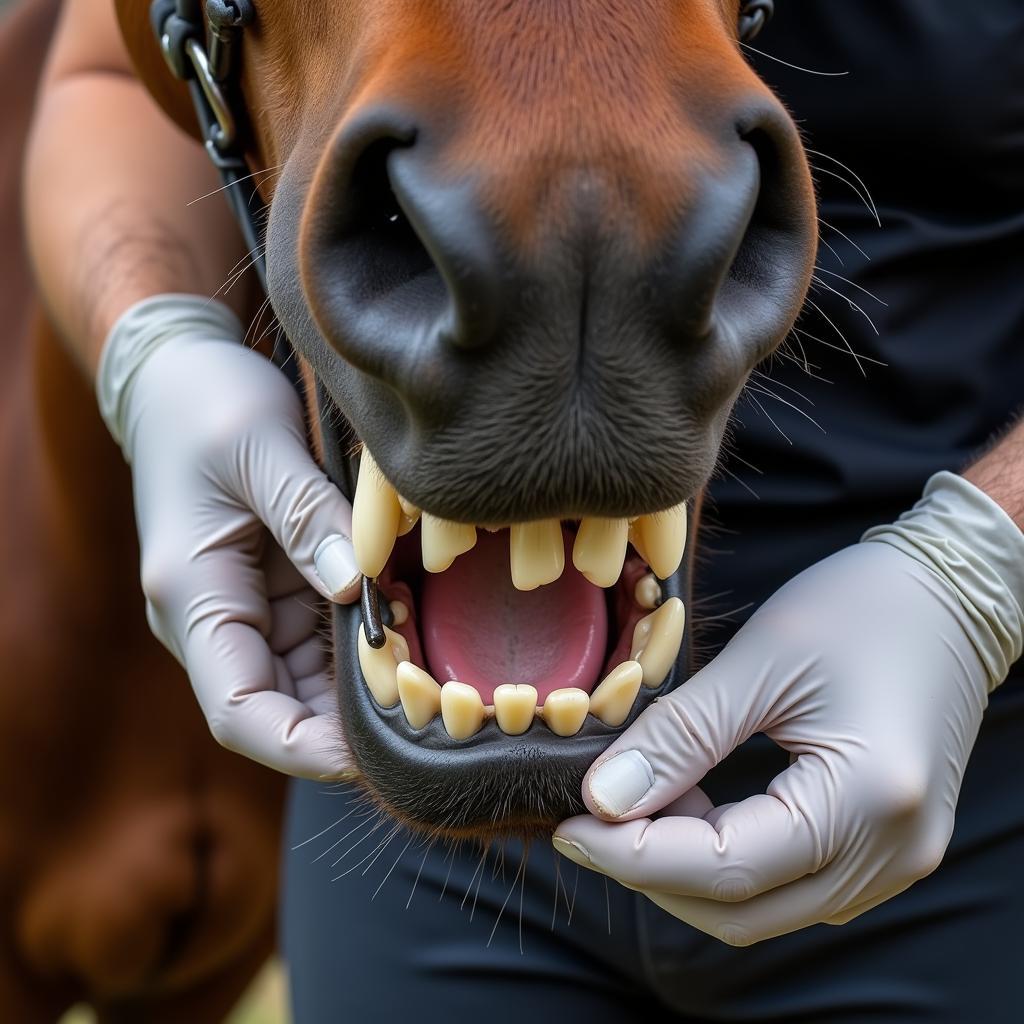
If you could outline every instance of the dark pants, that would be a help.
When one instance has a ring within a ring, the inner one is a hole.
[[[555,856],[546,842],[531,846],[524,870],[520,846],[482,856],[470,846],[452,855],[439,846],[429,850],[358,801],[351,789],[304,782],[293,784],[286,846],[283,927],[296,1024],[414,1020],[419,1024],[470,1019],[477,1024],[539,1024],[577,1020],[585,1024],[676,1021],[887,1022],[1017,1024],[1024,1016],[1024,685],[1008,683],[993,700],[965,779],[954,838],[941,869],[904,893],[843,927],[819,926],[743,949],[729,948],[663,913],[643,898]],[[735,798],[763,785],[787,762],[769,742],[757,737],[720,768],[706,786],[715,801]]]

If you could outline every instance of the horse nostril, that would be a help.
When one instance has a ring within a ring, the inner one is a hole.
[[[795,127],[782,109],[774,103],[760,103],[736,121],[733,148],[736,158],[727,181],[717,182],[711,191],[725,196],[720,205],[731,212],[723,218],[718,279],[708,293],[709,304],[703,308],[712,322],[731,336],[748,338],[748,360],[765,357],[783,337],[795,316],[808,284],[813,261],[815,226],[808,199],[811,194],[809,174]]]
[[[448,181],[435,168],[435,151],[425,131],[396,115],[379,111],[364,115],[343,130],[321,162],[308,201],[301,258],[303,277],[310,303],[325,338],[355,367],[397,384],[396,374],[429,364],[428,353],[449,346],[474,349],[489,341],[499,314],[499,282],[493,240],[469,183]]]
[[[380,301],[392,293],[411,287],[426,293],[421,298],[440,299],[436,269],[429,253],[413,227],[393,188],[388,168],[389,161],[399,150],[399,142],[391,139],[381,139],[370,144],[354,162],[348,187],[347,218],[338,228],[334,255],[343,265],[355,292],[367,303]]]

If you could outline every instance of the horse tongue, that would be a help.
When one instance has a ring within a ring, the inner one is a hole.
[[[572,535],[563,529],[566,567],[558,581],[529,592],[516,591],[511,581],[508,530],[493,534],[481,531],[475,548],[457,558],[451,568],[441,574],[426,574],[422,589],[419,616],[428,667],[439,683],[455,679],[472,685],[479,691],[485,704],[493,703],[493,688],[504,683],[530,684],[537,688],[540,705],[552,690],[575,686],[590,692],[596,684],[605,658],[608,624],[604,591],[587,581],[571,564]]]

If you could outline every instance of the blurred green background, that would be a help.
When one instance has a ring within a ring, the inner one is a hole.
[[[228,1019],[225,1024],[289,1024],[291,1018],[288,1012],[285,974],[279,963],[270,961],[252,984],[249,991]],[[89,1008],[79,1007],[71,1010],[60,1019],[59,1024],[95,1024],[96,1018]],[[8,0],[0,0],[1,7]]]

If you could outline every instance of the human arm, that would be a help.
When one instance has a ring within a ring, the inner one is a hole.
[[[962,477],[938,473],[917,505],[896,523],[868,531],[863,540],[806,570],[772,596],[710,664],[672,694],[658,701],[600,758],[584,782],[584,797],[594,816],[573,818],[557,828],[556,849],[643,892],[669,912],[733,945],[743,945],[820,922],[842,924],[901,891],[937,866],[951,835],[960,784],[990,691],[1000,684],[1021,651],[1024,628],[1024,538],[1018,526],[1024,471],[1024,435],[1017,428]],[[762,731],[791,752],[791,764],[767,789],[733,805],[714,808],[698,785],[704,774],[750,735]]]
[[[244,251],[226,204],[218,197],[192,202],[220,187],[216,173],[200,146],[164,117],[133,73],[110,0],[66,0],[42,79],[25,168],[24,207],[28,241],[37,283],[52,320],[90,378],[94,376],[104,341],[120,315],[138,300],[166,292],[184,292],[208,296],[217,292]],[[245,297],[241,288],[229,292],[225,300],[241,314]]]
[[[214,734],[222,744],[286,772],[318,778],[337,775],[349,767],[333,718],[333,684],[317,633],[319,598],[352,599],[356,572],[349,541],[350,505],[315,465],[307,446],[303,403],[271,362],[243,344],[243,325],[225,305],[211,300],[242,253],[236,228],[219,196],[188,205],[219,185],[202,149],[167,122],[132,75],[109,0],[68,0],[43,83],[26,166],[25,215],[38,284],[51,317],[88,377],[95,377],[103,417],[131,466],[147,613],[153,631],[185,667]]]

